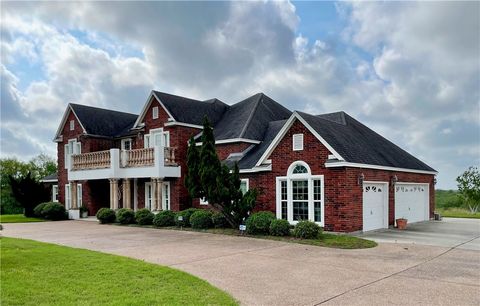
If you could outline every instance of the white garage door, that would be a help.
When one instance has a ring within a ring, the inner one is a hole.
[[[363,187],[363,231],[366,231],[384,228],[388,228],[388,188],[386,183],[370,182],[364,182]]]
[[[429,219],[428,209],[429,205],[429,196],[428,198],[429,191],[428,184],[402,183],[397,183],[395,186],[395,219],[400,218],[404,218],[408,220],[408,223],[423,221]]]

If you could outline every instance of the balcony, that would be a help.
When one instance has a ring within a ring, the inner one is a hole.
[[[141,178],[156,177],[160,178],[169,177],[180,177],[180,168],[175,160],[175,148],[157,146],[152,148],[129,150],[110,149],[110,150],[85,153],[81,154],[72,155],[70,161],[68,171],[68,180],[74,180],[102,179],[115,178]]]

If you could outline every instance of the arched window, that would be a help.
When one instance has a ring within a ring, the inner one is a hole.
[[[295,168],[294,168],[292,173],[295,174],[299,174],[308,173],[308,171],[306,167],[302,165],[296,165]]]
[[[289,166],[286,177],[277,177],[277,218],[285,219],[294,224],[299,221],[304,220],[308,220],[316,222],[323,226],[324,219],[323,215],[324,209],[324,205],[323,175],[312,175],[311,170],[308,164],[302,161],[296,161]]]

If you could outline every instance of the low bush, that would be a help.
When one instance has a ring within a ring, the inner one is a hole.
[[[269,230],[270,235],[275,236],[288,236],[290,233],[290,224],[287,220],[281,219],[276,219],[271,222]]]
[[[153,223],[154,215],[152,212],[147,209],[146,208],[138,210],[135,214],[135,221],[140,225],[150,225]]]
[[[67,213],[64,206],[58,203],[54,202],[51,202],[46,204],[43,208],[41,212],[41,214],[45,219],[52,220],[63,220],[67,219]]]
[[[295,226],[293,231],[293,235],[298,238],[309,239],[317,239],[321,233],[322,232],[322,228],[317,224],[311,221],[299,221]]]
[[[101,224],[113,223],[116,219],[115,211],[109,208],[102,208],[100,209],[99,209],[96,215],[97,218]]]
[[[34,214],[36,217],[43,218],[42,211],[45,206],[50,203],[53,203],[51,202],[43,202],[45,203],[41,203],[36,206],[33,211],[34,211]]]
[[[135,222],[135,214],[133,211],[133,210],[126,208],[120,208],[116,213],[116,220],[121,224],[131,224]]]
[[[222,228],[229,227],[229,225],[225,217],[222,213],[218,212],[214,212],[216,213],[213,213],[212,218],[213,226],[216,228]]]
[[[269,230],[271,222],[276,219],[273,213],[266,211],[261,211],[263,212],[258,212],[251,215],[246,221],[246,230],[248,234],[269,234]]]
[[[155,215],[155,216],[153,220],[153,224],[157,227],[162,227],[171,226],[175,225],[175,213],[169,210],[164,210],[166,211],[162,211]]]
[[[208,210],[198,210],[191,215],[190,220],[190,221],[192,228],[197,229],[207,229],[213,226],[212,218],[212,212]]]
[[[197,211],[201,210],[200,209],[192,208],[188,208],[188,209],[178,212],[175,217],[175,222],[177,226],[180,226],[187,227],[191,226],[190,219],[191,215]],[[178,220],[179,215],[180,216],[184,217],[182,221]]]

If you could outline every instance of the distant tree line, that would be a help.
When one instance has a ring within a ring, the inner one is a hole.
[[[26,162],[21,161],[15,158],[4,158],[0,159],[0,197],[1,201],[0,210],[0,214],[10,214],[23,213],[29,216],[33,215],[33,207],[39,203],[49,200],[50,194],[50,190],[45,189],[43,184],[39,182],[41,178],[57,172],[57,165],[56,160],[46,154],[41,154]]]

